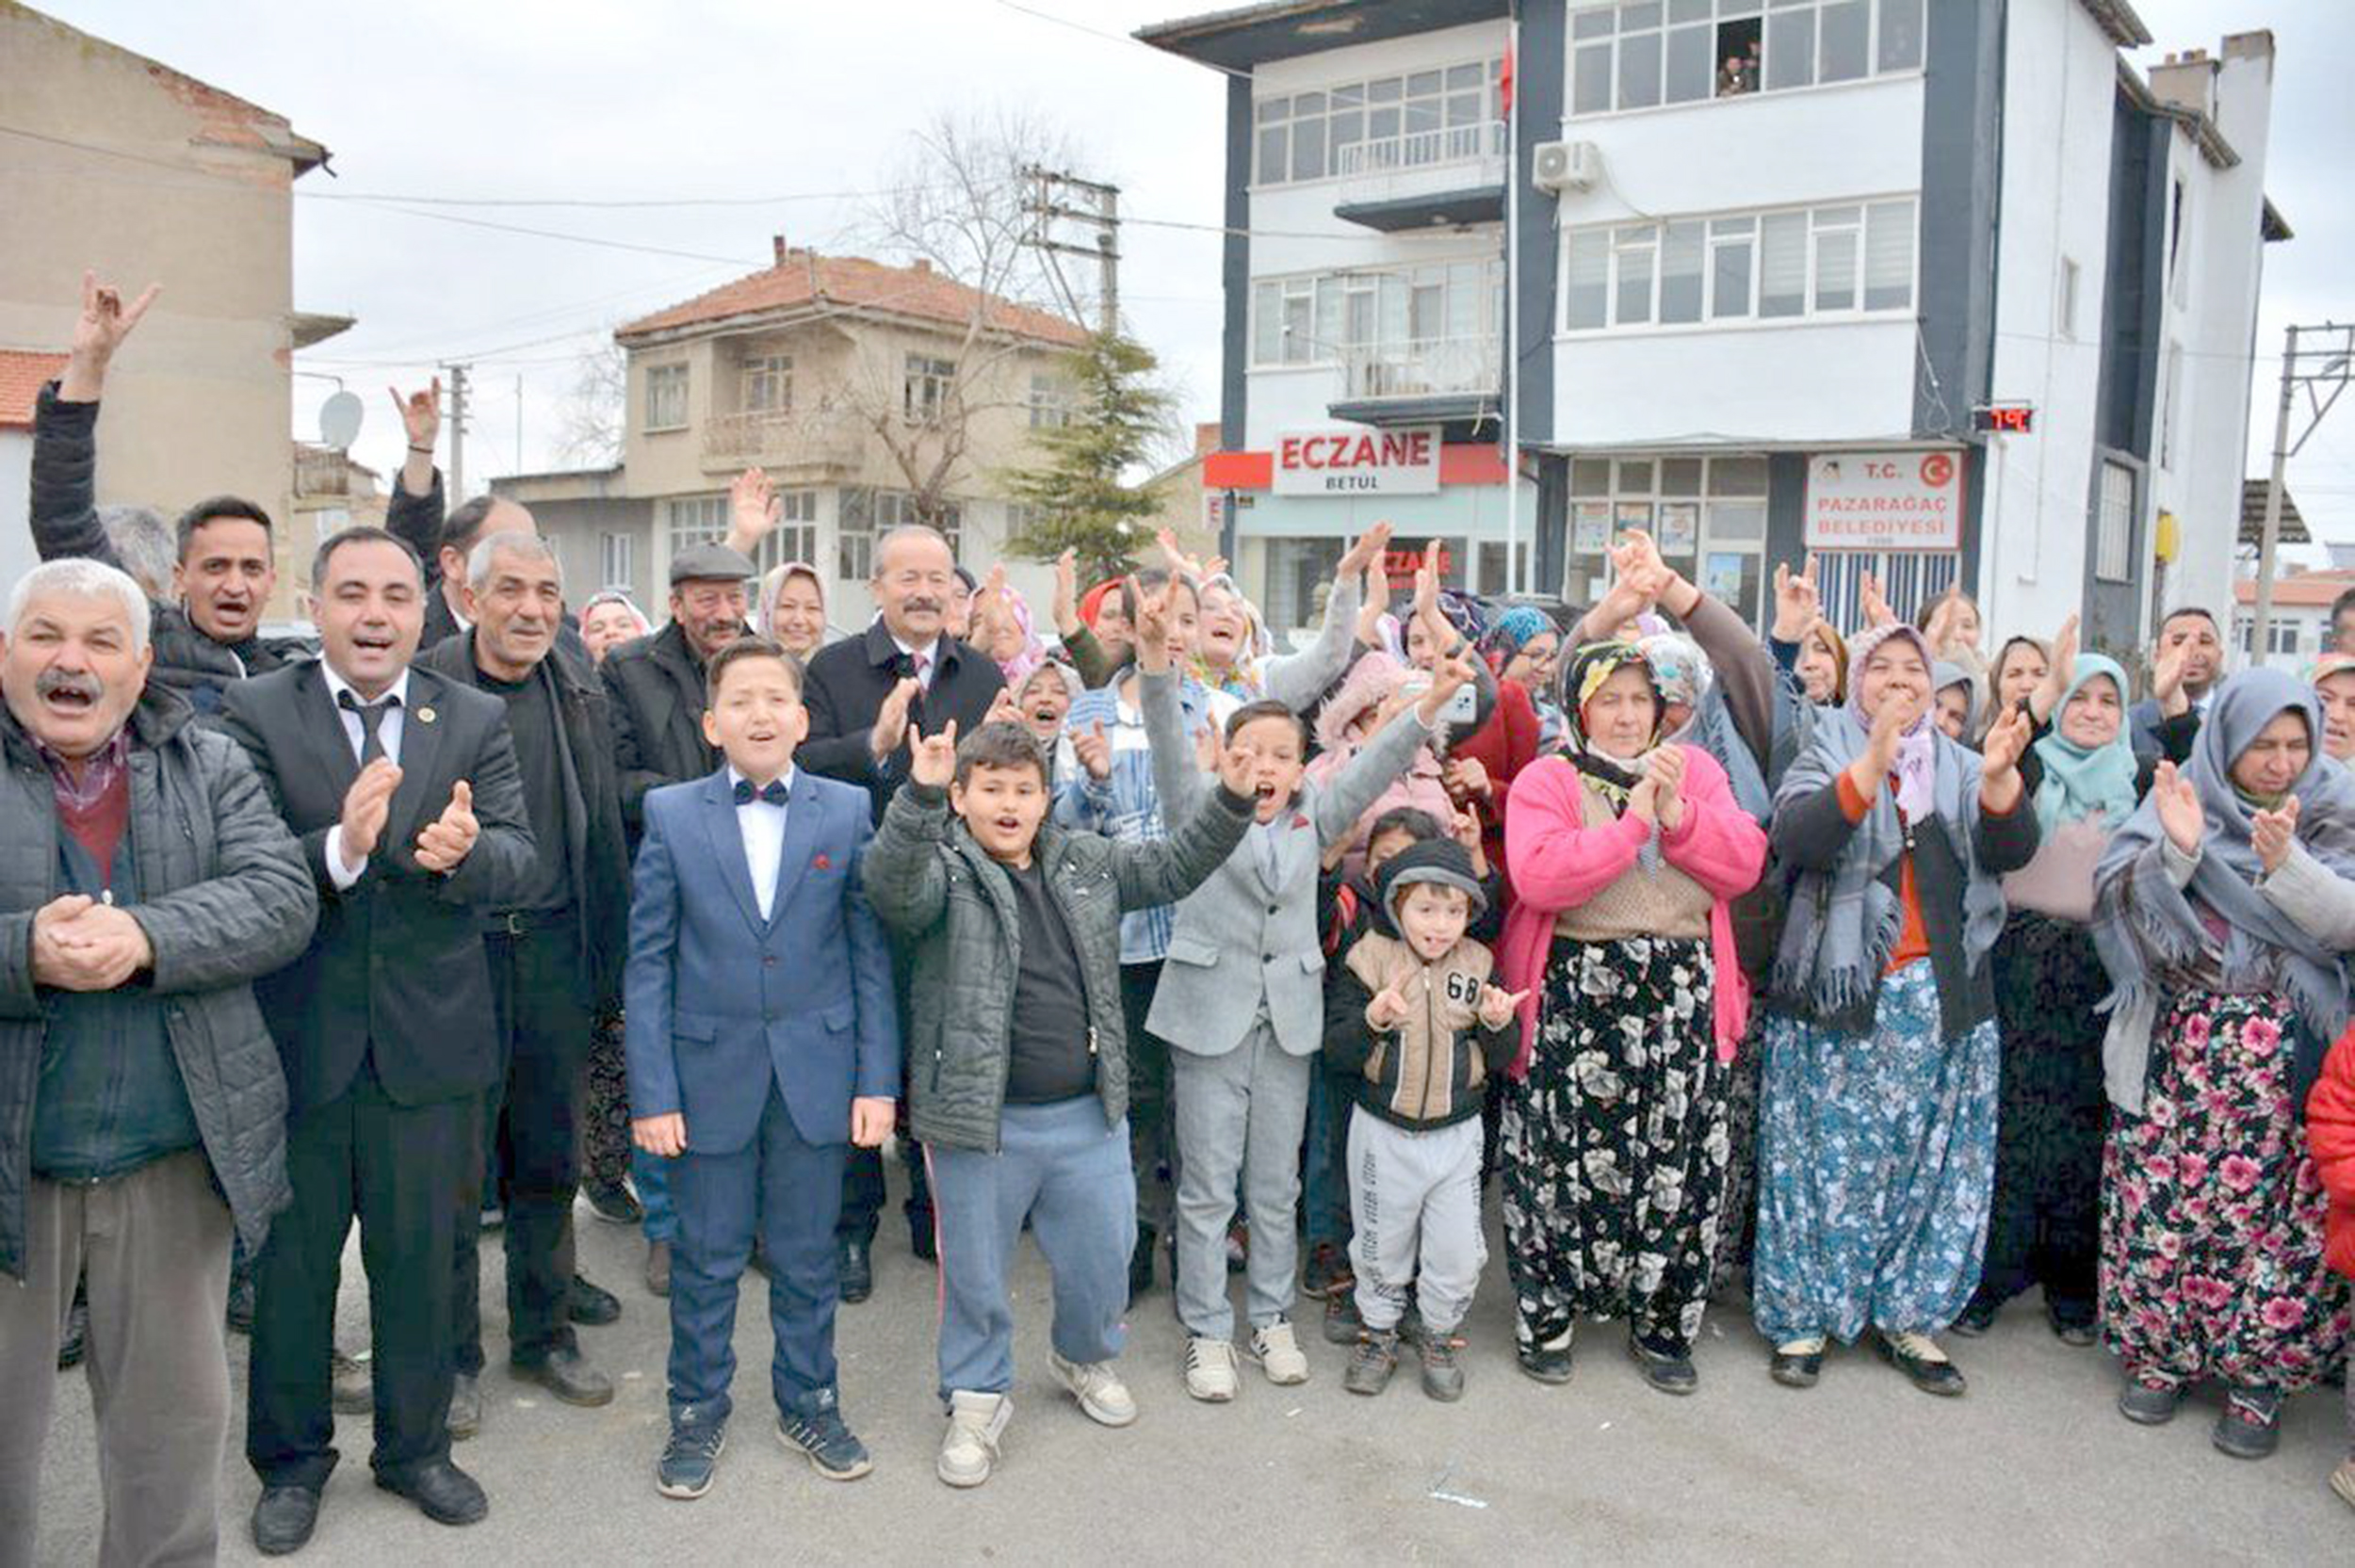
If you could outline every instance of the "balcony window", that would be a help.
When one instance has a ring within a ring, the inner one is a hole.
[[[903,389],[903,416],[909,424],[930,426],[940,422],[959,371],[956,362],[910,353],[906,358]]]
[[[1576,117],[1808,88],[1920,69],[1923,56],[1924,0],[1622,0],[1618,3],[1584,5],[1570,13],[1570,113]]]
[[[1483,258],[1401,268],[1260,280],[1254,288],[1254,366],[1341,365],[1346,371],[1348,396],[1361,397],[1497,391],[1502,301],[1501,264]]]
[[[771,355],[748,358],[742,363],[740,387],[740,410],[747,413],[780,413],[789,412],[792,406],[792,358],[788,355]]]
[[[1802,210],[1669,219],[1665,222],[1572,229],[1566,236],[1563,323],[1565,331],[1904,312],[1913,309],[1916,202],[1907,198]]]
[[[1502,57],[1290,94],[1262,97],[1255,103],[1255,184],[1270,186],[1440,165],[1502,154]]]
[[[649,432],[683,428],[689,423],[689,366],[683,364],[648,366],[645,375],[643,428]]]

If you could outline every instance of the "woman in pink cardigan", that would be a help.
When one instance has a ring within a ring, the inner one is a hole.
[[[1632,1355],[1653,1388],[1682,1395],[1697,1386],[1690,1351],[1704,1312],[1730,1160],[1724,1089],[1748,1000],[1734,951],[1729,901],[1755,884],[1765,858],[1764,832],[1734,800],[1722,768],[1699,748],[1661,743],[1662,701],[1652,671],[1635,644],[1615,640],[1583,647],[1561,672],[1565,754],[1535,762],[1517,778],[1506,815],[1506,850],[1519,900],[1508,915],[1500,957],[1507,989],[1528,993],[1502,1118],[1505,1233],[1521,1368],[1542,1382],[1569,1380],[1574,1325],[1581,1317],[1626,1317]]]

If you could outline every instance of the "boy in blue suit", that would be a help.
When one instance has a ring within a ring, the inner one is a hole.
[[[709,1490],[731,1409],[732,1337],[740,1278],[757,1229],[771,1265],[772,1379],[781,1439],[831,1479],[856,1479],[872,1463],[839,1414],[833,1342],[837,1284],[833,1239],[848,1143],[877,1147],[892,1126],[901,1052],[887,949],[860,888],[859,865],[872,831],[866,791],[795,769],[791,758],[806,729],[799,662],[773,642],[747,638],[718,651],[707,665],[705,733],[726,760],[710,777],[653,790],[645,799],[625,979],[625,1043],[635,1142],[654,1155],[678,1157],[671,1179],[679,1225],[672,1264],[671,1434],[657,1469],[661,1495],[688,1500]]]

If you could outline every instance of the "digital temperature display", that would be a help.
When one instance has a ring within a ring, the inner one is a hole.
[[[2033,431],[2035,412],[2032,405],[2014,404],[1980,407],[1973,411],[1973,428],[1981,432],[2027,434]]]

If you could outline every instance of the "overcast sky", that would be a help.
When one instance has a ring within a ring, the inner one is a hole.
[[[338,375],[368,400],[358,457],[388,473],[399,450],[384,383],[416,384],[440,362],[465,359],[477,365],[470,475],[556,466],[559,414],[583,352],[619,322],[768,264],[773,233],[831,250],[854,231],[859,193],[885,184],[909,136],[934,115],[1025,108],[1058,120],[1083,150],[1081,173],[1123,186],[1124,315],[1161,358],[1189,419],[1216,416],[1220,316],[1217,234],[1158,223],[1215,225],[1220,217],[1224,82],[1216,73],[1124,40],[1137,24],[1210,8],[1217,0],[414,0],[360,5],[326,0],[299,10],[265,0],[34,0],[69,22],[282,113],[333,152],[334,179],[316,171],[298,184],[296,304],[358,317],[357,327],[302,358],[303,368]],[[2266,187],[2298,236],[2268,251],[2258,351],[2262,376],[2249,471],[2263,473],[2282,326],[2355,315],[2355,211],[2343,196],[2355,120],[2342,65],[2355,57],[2355,7],[2347,0],[2135,0],[2162,50],[2216,45],[2225,32],[2270,26],[2280,51]],[[2291,469],[2291,488],[2318,534],[2355,540],[2355,398],[2328,420]],[[309,434],[326,380],[297,384],[298,433]],[[530,205],[527,202],[673,201],[737,198],[706,207]],[[360,196],[495,203],[428,206]],[[652,255],[581,238],[684,253]],[[484,222],[578,237],[506,233]]]

